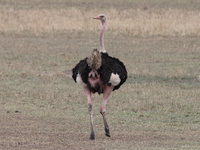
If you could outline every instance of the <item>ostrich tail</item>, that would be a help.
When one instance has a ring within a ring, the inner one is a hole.
[[[93,51],[91,55],[91,56],[88,57],[87,62],[89,67],[94,70],[98,70],[100,68],[101,64],[101,54],[97,49],[93,49]]]

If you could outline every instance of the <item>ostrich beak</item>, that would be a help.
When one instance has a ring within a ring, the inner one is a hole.
[[[97,17],[93,17],[93,19],[101,19],[98,15]]]

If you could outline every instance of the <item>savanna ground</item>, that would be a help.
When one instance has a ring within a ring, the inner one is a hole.
[[[79,150],[100,149],[186,149],[200,149],[200,39],[200,0],[127,0],[122,1],[116,0],[105,1],[81,0],[0,0],[0,7],[0,106],[0,149],[4,150],[11,149],[29,150],[36,149],[47,150],[62,149],[75,149]],[[127,82],[117,91],[112,93],[107,104],[107,117],[111,132],[111,138],[104,136],[103,120],[99,112],[102,97],[94,94],[94,120],[96,136],[96,141],[89,141],[90,128],[86,97],[81,87],[75,84],[70,75],[70,71],[78,61],[90,55],[93,48],[98,48],[99,41],[100,22],[91,18],[101,13],[107,14],[109,20],[105,38],[105,46],[110,55],[120,58],[126,66],[129,74]]]

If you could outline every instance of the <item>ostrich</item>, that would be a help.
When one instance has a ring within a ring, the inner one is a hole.
[[[91,130],[90,139],[93,140],[95,139],[93,120],[93,111],[91,95],[93,93],[103,94],[103,99],[102,104],[100,110],[101,116],[102,114],[105,130],[105,132],[106,136],[110,137],[110,134],[108,124],[105,117],[106,113],[106,108],[105,110],[107,100],[112,91],[119,89],[122,84],[126,81],[127,77],[127,73],[126,69],[124,65],[119,59],[109,56],[104,47],[104,32],[106,28],[107,23],[106,16],[105,14],[102,14],[98,16],[93,18],[93,19],[97,19],[101,21],[102,25],[102,28],[100,32],[100,50],[94,49],[91,55],[91,56],[88,57],[80,61],[72,70],[73,75],[72,76],[75,82],[83,86],[85,92],[87,97],[88,103],[88,110],[90,114],[90,122]]]

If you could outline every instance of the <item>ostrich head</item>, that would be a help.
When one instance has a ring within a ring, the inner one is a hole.
[[[106,15],[105,14],[102,14],[98,15],[98,16],[93,18],[93,19],[97,19],[101,20],[102,24],[105,22],[106,22]]]

